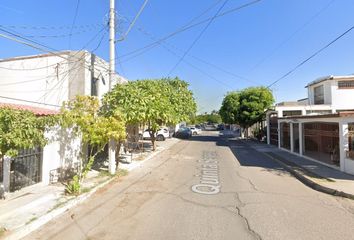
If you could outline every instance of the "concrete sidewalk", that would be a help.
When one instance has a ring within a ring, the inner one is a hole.
[[[324,165],[281,149],[274,146],[248,140],[244,140],[244,142],[251,146],[255,150],[262,153],[272,160],[276,161],[303,183],[316,190],[333,195],[354,199],[354,176],[345,173],[333,168]]]
[[[7,195],[6,200],[0,200],[0,239],[20,239],[59,215],[90,197],[93,193],[114,179],[114,177],[92,170],[84,181],[83,188],[84,193],[77,197],[64,195],[65,186],[59,183],[51,185],[36,184]],[[141,153],[123,155],[123,162],[120,162],[119,169],[129,171],[135,168],[143,166],[144,162],[150,159],[156,155],[169,148],[180,140],[172,138],[162,142],[158,142],[156,151],[153,152],[146,149],[146,151]]]

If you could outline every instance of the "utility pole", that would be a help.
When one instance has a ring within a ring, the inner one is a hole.
[[[109,22],[109,46],[110,50],[109,59],[110,57],[109,66],[109,91],[111,91],[113,82],[115,75],[115,0],[110,0]],[[109,144],[108,154],[109,160],[109,173],[111,174],[115,174],[116,170],[116,161],[115,157],[116,143],[113,139],[110,139]]]

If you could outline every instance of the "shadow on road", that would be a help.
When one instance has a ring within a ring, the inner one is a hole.
[[[280,165],[276,162],[260,152],[257,151],[248,145],[246,140],[238,140],[231,136],[205,135],[198,135],[184,141],[199,142],[214,142],[216,146],[229,147],[234,156],[241,166],[248,167],[258,167],[264,169],[264,171],[272,172],[278,175],[288,174],[288,172]]]
[[[236,159],[240,164],[241,166],[250,167],[256,167],[263,168],[265,171],[272,172],[278,175],[289,174],[283,167],[276,162],[260,152],[254,149],[248,145],[246,140],[230,139],[228,140],[220,138],[220,142],[225,142],[227,143],[231,151],[234,155]],[[223,143],[222,146],[226,145]]]

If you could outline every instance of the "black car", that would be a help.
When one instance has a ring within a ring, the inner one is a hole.
[[[217,130],[220,131],[221,131],[225,129],[225,126],[223,124],[219,124],[218,126],[217,124]]]
[[[175,133],[174,136],[177,138],[182,138],[187,139],[191,137],[192,136],[192,132],[189,128],[185,127],[183,127],[179,128]]]

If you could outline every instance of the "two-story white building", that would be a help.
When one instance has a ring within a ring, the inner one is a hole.
[[[295,102],[286,102],[277,104],[274,110],[267,113],[267,142],[294,153],[348,173],[354,174],[354,136],[354,96],[354,75],[348,76],[329,76],[317,79],[306,86],[308,90],[308,98]]]
[[[0,60],[0,107],[11,107],[17,109],[27,109],[40,116],[42,112],[47,113],[54,110],[58,111],[63,102],[74,99],[76,95],[89,95],[101,97],[109,90],[109,65],[106,61],[87,51],[64,51],[54,53],[17,57]],[[75,137],[71,137],[70,131],[59,128],[45,134],[51,139],[50,143],[43,148],[24,152],[26,157],[20,156],[14,160],[7,158],[4,162],[0,162],[0,187],[2,184],[6,191],[12,190],[12,191],[31,184],[40,183],[48,184],[53,176],[53,173],[59,169],[68,169],[73,168],[78,161],[77,156],[81,149],[81,141]],[[127,80],[116,74],[112,85],[119,84],[127,82]]]

